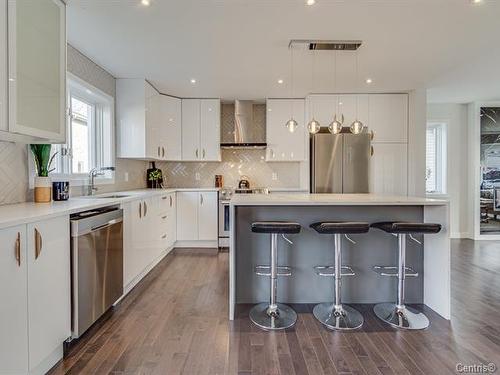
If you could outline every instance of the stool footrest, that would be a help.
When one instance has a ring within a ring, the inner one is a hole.
[[[335,277],[336,275],[334,266],[315,266],[314,269],[315,271],[318,276]],[[341,275],[339,276],[354,276],[355,272],[353,271],[352,267],[348,266],[341,266]]]
[[[267,265],[259,265],[255,266],[254,271],[258,276],[271,276],[271,266]],[[292,276],[291,267],[287,266],[278,266],[277,269],[277,276]]]
[[[399,274],[398,267],[396,266],[373,266],[373,270],[377,273],[382,276],[397,277]],[[405,276],[408,277],[417,277],[420,275],[411,267],[405,267]]]

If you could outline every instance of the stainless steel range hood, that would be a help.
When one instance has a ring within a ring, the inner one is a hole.
[[[233,140],[229,142],[225,142],[221,143],[221,148],[266,148],[267,146],[265,139],[265,130],[262,130],[255,126],[254,119],[254,102],[250,100],[236,100],[234,107],[234,121]]]

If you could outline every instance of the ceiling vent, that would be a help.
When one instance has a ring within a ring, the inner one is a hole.
[[[291,40],[289,44],[289,48],[305,50],[323,50],[330,51],[328,50],[339,51],[355,51],[362,45],[362,41],[356,40]]]

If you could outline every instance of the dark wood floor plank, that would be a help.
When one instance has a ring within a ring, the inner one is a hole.
[[[442,374],[455,373],[455,364],[500,363],[500,242],[478,242],[463,240],[452,242],[452,323],[441,318],[427,307],[422,308],[432,322],[428,330],[413,332],[403,332],[392,329],[378,320],[369,305],[357,306],[365,318],[365,323],[361,330],[350,332],[333,332],[325,329],[312,315],[311,306],[301,307],[296,327],[285,332],[264,332],[255,327],[248,318],[249,306],[242,306],[236,320],[228,322],[228,253],[186,252],[180,250],[168,256],[121,301],[107,319],[103,319],[70,350],[63,361],[51,371],[51,375],[74,374],[155,374],[159,375],[256,374],[284,375],[333,374]]]

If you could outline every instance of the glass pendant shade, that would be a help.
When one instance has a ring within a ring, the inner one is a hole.
[[[344,116],[342,114],[342,117],[340,121],[337,119],[337,115],[335,115],[333,121],[329,124],[328,129],[329,130],[331,134],[339,134],[342,130],[344,120]]]
[[[319,122],[317,121],[314,118],[308,123],[307,128],[310,134],[315,134],[319,132],[321,127]]]
[[[350,129],[351,133],[354,134],[359,134],[363,131],[364,127],[364,125],[361,121],[357,120],[356,120],[351,124]]]
[[[297,121],[292,118],[291,119],[287,121],[285,125],[288,130],[290,133],[294,133],[298,125]]]

